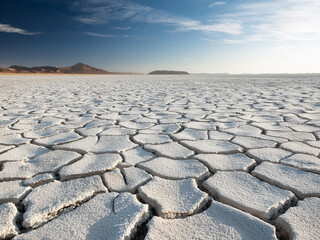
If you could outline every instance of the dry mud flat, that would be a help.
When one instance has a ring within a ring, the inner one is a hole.
[[[287,76],[192,76],[0,76],[0,239],[197,239],[319,239],[320,233],[320,77],[308,75]]]

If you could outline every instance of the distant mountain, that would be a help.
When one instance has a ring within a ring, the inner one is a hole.
[[[100,69],[92,67],[83,63],[78,63],[74,65],[69,67],[61,67],[59,68],[59,72],[64,73],[70,73],[87,74],[110,74],[110,72]]]
[[[165,74],[172,75],[188,75],[189,73],[185,71],[177,71],[161,70],[156,70],[151,72],[148,74],[153,75],[167,75]]]
[[[100,69],[92,67],[83,63],[78,63],[74,65],[69,67],[59,67],[47,66],[31,67],[27,67],[23,66],[13,65],[7,68],[0,68],[0,72],[9,73],[57,73],[78,74],[108,74],[112,73],[101,69]]]

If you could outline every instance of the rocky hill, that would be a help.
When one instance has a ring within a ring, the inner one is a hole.
[[[110,74],[111,72],[104,70],[92,67],[83,63],[78,63],[74,65],[69,67],[59,67],[47,66],[27,67],[23,66],[13,65],[7,68],[0,68],[0,72],[9,73],[57,73],[78,74]]]

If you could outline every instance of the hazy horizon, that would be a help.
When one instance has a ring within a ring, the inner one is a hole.
[[[7,67],[12,65],[35,66],[49,65],[54,66],[70,66],[80,62],[99,68],[114,72],[129,72],[146,73],[156,70],[180,70],[195,73],[263,74],[270,73],[319,73],[320,51],[320,2],[316,0],[281,0],[264,1],[253,0],[245,1],[174,0],[153,1],[147,0],[72,0],[68,1],[56,0],[2,0],[0,4],[0,67]]]

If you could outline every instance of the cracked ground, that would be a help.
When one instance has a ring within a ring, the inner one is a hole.
[[[318,239],[320,234],[320,81],[317,75],[249,76],[194,76],[0,76],[0,239],[191,239]]]

